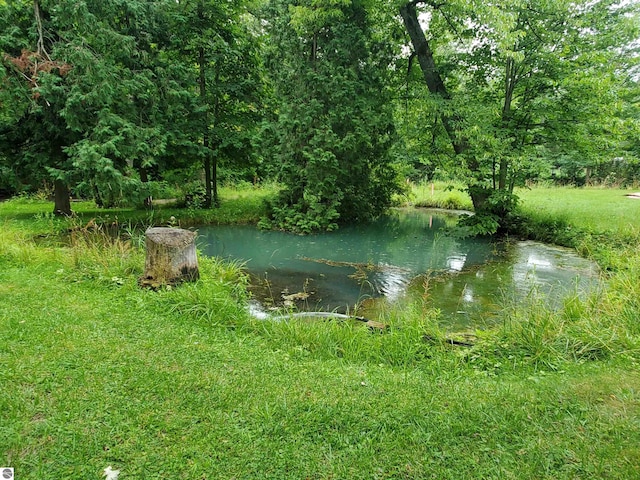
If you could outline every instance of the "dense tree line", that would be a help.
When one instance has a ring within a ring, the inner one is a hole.
[[[141,204],[165,185],[178,185],[184,198],[205,209],[218,203],[217,187],[220,182],[277,180],[284,188],[271,204],[268,226],[300,231],[327,230],[343,223],[370,220],[385,210],[406,179],[456,178],[465,182],[485,231],[500,228],[515,204],[514,187],[535,179],[577,184],[593,182],[634,183],[640,181],[640,155],[638,2],[617,0],[498,0],[494,2],[412,0],[104,0],[100,2],[61,0],[7,0],[0,2],[0,190],[10,194],[47,185],[55,192],[55,212],[70,215],[69,195],[93,198],[100,205]]]

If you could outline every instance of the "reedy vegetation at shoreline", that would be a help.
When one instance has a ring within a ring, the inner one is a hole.
[[[640,288],[637,281],[640,270],[640,253],[637,247],[640,242],[640,201],[627,198],[631,190],[599,188],[582,188],[537,187],[518,191],[521,198],[519,214],[514,218],[514,236],[552,243],[574,248],[580,253],[597,261],[603,271],[603,277],[607,283],[605,291],[592,295],[586,302],[568,296],[558,312],[544,308],[533,295],[529,304],[504,308],[501,326],[488,334],[489,339],[478,346],[477,350],[485,350],[501,359],[522,359],[547,368],[555,368],[558,361],[576,361],[624,356],[637,358],[640,350],[639,334],[640,330]],[[432,196],[430,186],[423,185],[416,189],[416,204],[426,206],[450,205],[456,208],[468,208],[470,201],[460,189],[449,190],[441,183]]]
[[[541,478],[635,478],[640,464],[640,376],[638,372],[640,325],[638,228],[607,232],[610,243],[600,241],[604,229],[577,227],[570,211],[560,223],[524,196],[523,206],[539,213],[535,224],[547,235],[570,235],[583,253],[593,253],[607,272],[608,290],[583,303],[571,297],[557,314],[535,305],[505,309],[503,326],[481,333],[477,347],[459,349],[423,337],[442,338],[428,304],[411,305],[407,310],[387,312],[392,332],[379,336],[345,323],[261,322],[250,319],[243,306],[246,296],[240,265],[201,258],[202,281],[168,291],[152,292],[136,287],[145,257],[136,240],[78,228],[69,239],[58,235],[71,227],[82,227],[97,214],[86,204],[77,205],[80,216],[70,224],[43,213],[51,209],[47,203],[18,200],[0,204],[3,227],[0,233],[0,329],[2,336],[0,382],[14,393],[0,398],[1,429],[0,463],[16,467],[22,478],[96,478],[107,465],[122,469],[122,478],[231,478]],[[223,198],[223,209],[260,215],[254,194],[234,201]],[[187,213],[160,209],[153,217],[180,223]],[[121,222],[145,222],[130,212],[101,212]],[[586,191],[553,189],[554,194],[582,197]],[[610,223],[615,217],[604,210],[601,217]]]

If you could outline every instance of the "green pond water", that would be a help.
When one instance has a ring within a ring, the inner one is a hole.
[[[293,308],[304,311],[356,312],[364,316],[380,311],[382,303],[410,301],[414,297],[426,298],[431,305],[441,310],[443,325],[458,328],[489,323],[505,302],[522,301],[534,294],[542,297],[551,305],[558,305],[566,295],[590,291],[598,285],[597,266],[567,249],[534,242],[494,242],[487,239],[459,239],[446,234],[446,227],[456,223],[459,214],[444,211],[423,209],[399,209],[369,225],[344,227],[335,232],[303,236],[281,232],[259,230],[252,226],[209,226],[199,228],[199,247],[204,254],[243,262],[251,277],[252,309],[256,315],[263,315],[278,307]]]

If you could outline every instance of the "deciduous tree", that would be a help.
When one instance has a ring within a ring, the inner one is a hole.
[[[223,2],[207,0],[186,1],[181,0],[171,7],[172,23],[172,47],[179,55],[181,61],[196,65],[196,90],[199,97],[195,120],[197,126],[194,132],[199,141],[205,179],[205,197],[204,206],[208,208],[218,204],[218,172],[221,162],[240,164],[252,155],[250,151],[253,131],[259,117],[259,106],[261,102],[262,81],[260,71],[259,42],[251,28],[253,21],[246,1]]]
[[[495,218],[491,229],[503,226],[515,203],[513,187],[535,173],[535,164],[551,154],[567,154],[581,144],[581,154],[594,151],[611,130],[603,126],[613,119],[626,45],[638,36],[634,5],[611,1],[579,2],[564,0],[490,2],[439,2],[415,0],[400,3],[399,9],[424,80],[432,97],[430,103],[437,113],[441,130],[448,136],[452,151],[460,159],[458,173],[465,176],[476,212]]]

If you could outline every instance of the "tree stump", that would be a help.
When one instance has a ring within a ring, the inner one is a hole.
[[[145,235],[146,250],[145,269],[144,275],[140,279],[141,286],[156,288],[166,285],[176,285],[185,281],[196,281],[199,277],[199,272],[195,244],[196,232],[177,228],[159,227],[153,227],[146,230]]]

